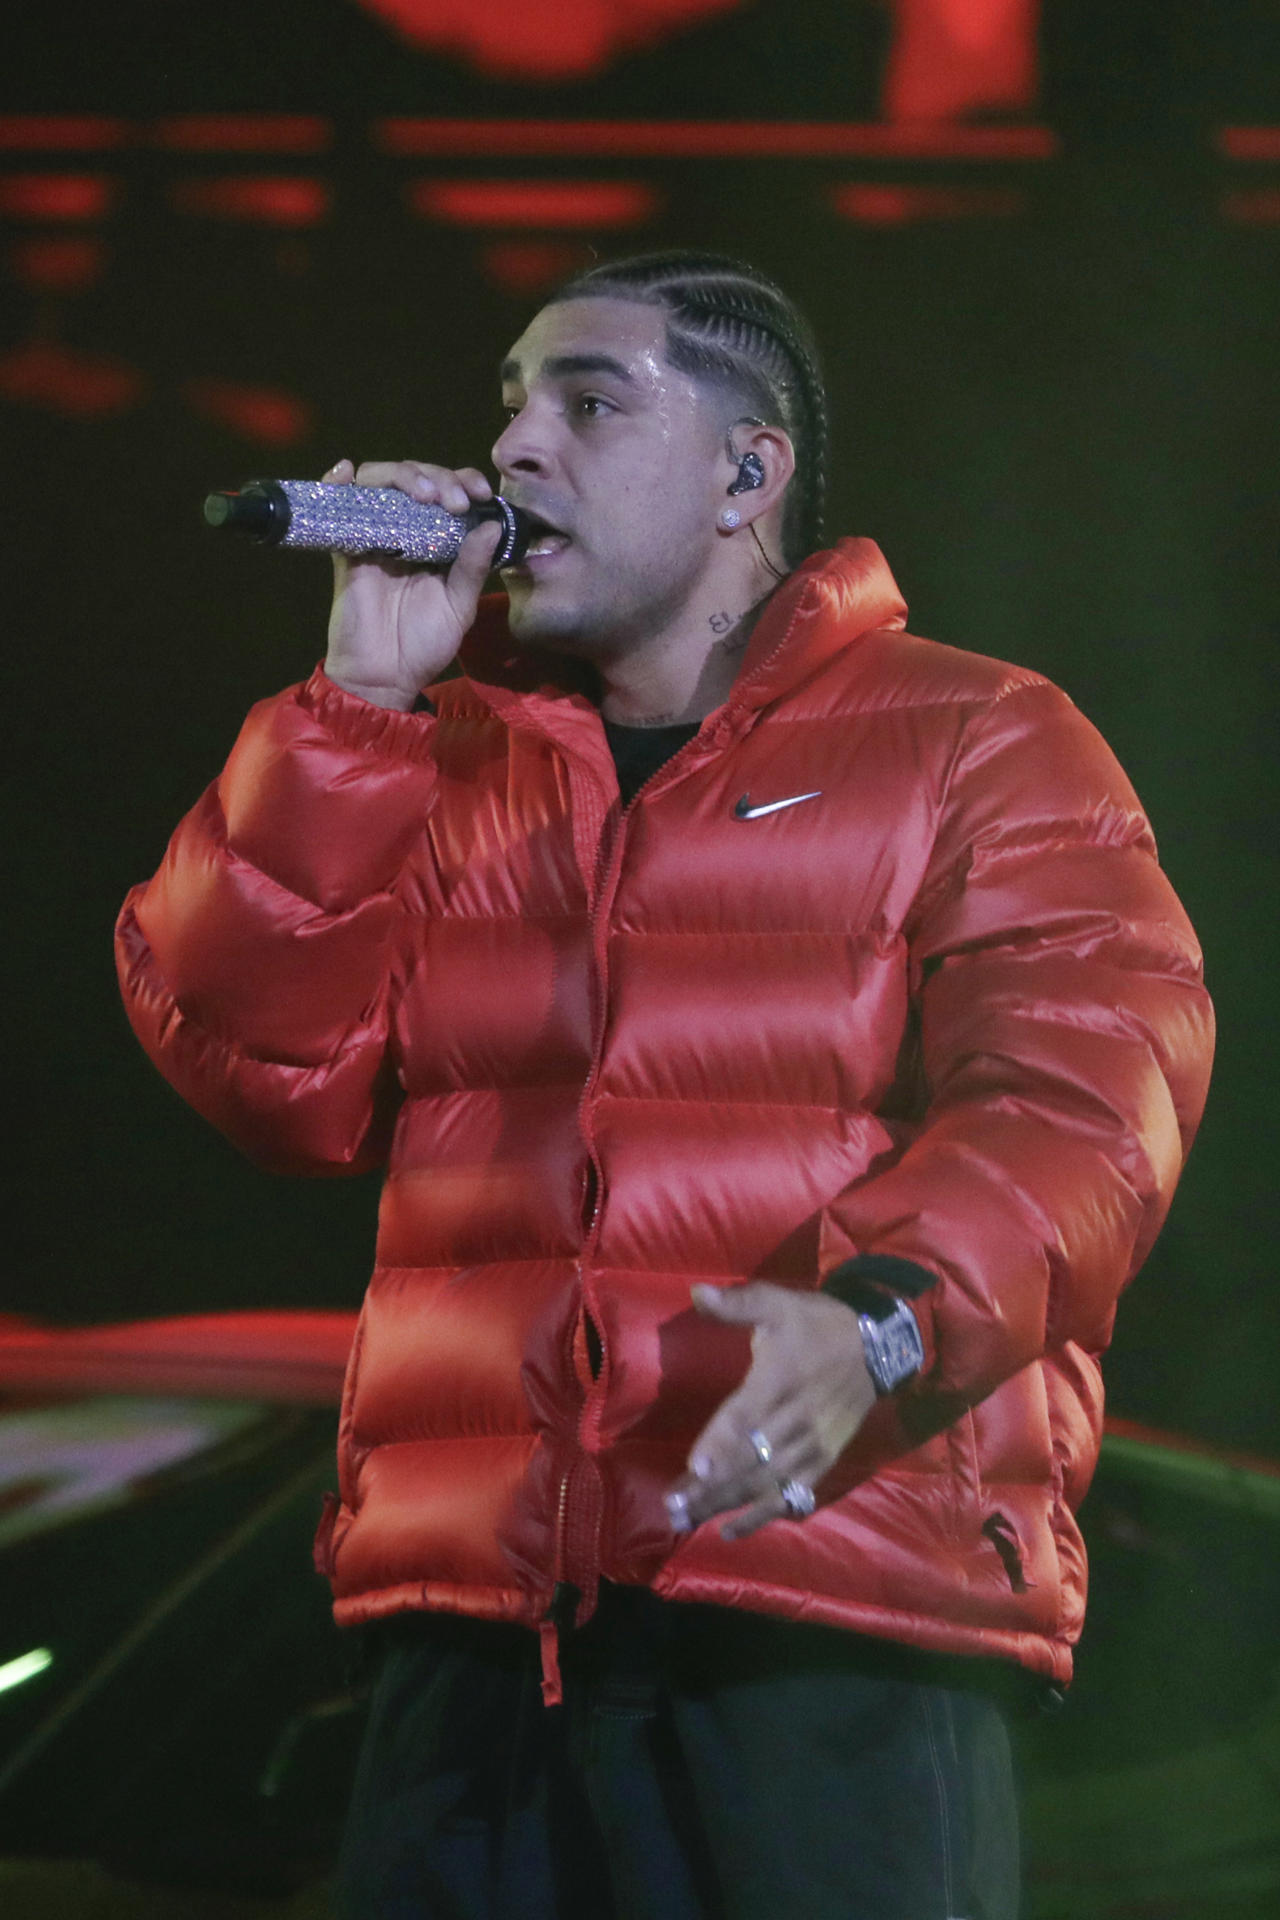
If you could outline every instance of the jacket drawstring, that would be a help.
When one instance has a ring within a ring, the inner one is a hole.
[[[563,1700],[562,1680],[559,1656],[559,1630],[554,1618],[548,1617],[542,1620],[539,1627],[542,1673],[541,1688],[543,1702],[546,1707],[561,1705]]]
[[[562,1631],[573,1626],[581,1596],[576,1586],[568,1581],[556,1581],[550,1605],[539,1626],[542,1677],[541,1686],[543,1702],[548,1707],[562,1704],[563,1694],[560,1660],[560,1636]]]

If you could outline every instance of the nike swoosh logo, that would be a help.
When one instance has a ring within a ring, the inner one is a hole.
[[[751,806],[749,793],[744,794],[737,802],[733,811],[733,818],[740,820],[749,820],[765,816],[815,798],[821,797],[821,790],[815,790],[755,806]]]

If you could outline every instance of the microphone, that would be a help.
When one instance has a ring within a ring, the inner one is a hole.
[[[504,531],[490,566],[496,569],[522,560],[533,531],[526,515],[499,496],[458,516],[438,505],[421,504],[394,488],[372,488],[313,481],[257,480],[236,491],[213,492],[204,500],[203,517],[209,526],[236,531],[265,544],[311,550],[337,551],[354,558],[377,553],[440,569],[452,564],[468,531],[488,521],[499,521]]]

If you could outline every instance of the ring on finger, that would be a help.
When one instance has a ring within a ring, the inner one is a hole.
[[[813,1488],[794,1476],[779,1484],[779,1492],[788,1516],[794,1519],[805,1519],[814,1512],[817,1502]]]
[[[766,1435],[758,1427],[750,1431],[747,1437],[760,1465],[766,1467],[771,1463],[773,1456],[773,1449]]]

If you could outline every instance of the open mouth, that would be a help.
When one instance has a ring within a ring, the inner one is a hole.
[[[525,509],[525,516],[530,526],[530,536],[522,561],[516,564],[525,564],[530,560],[544,559],[564,550],[570,542],[569,536],[536,513]]]

